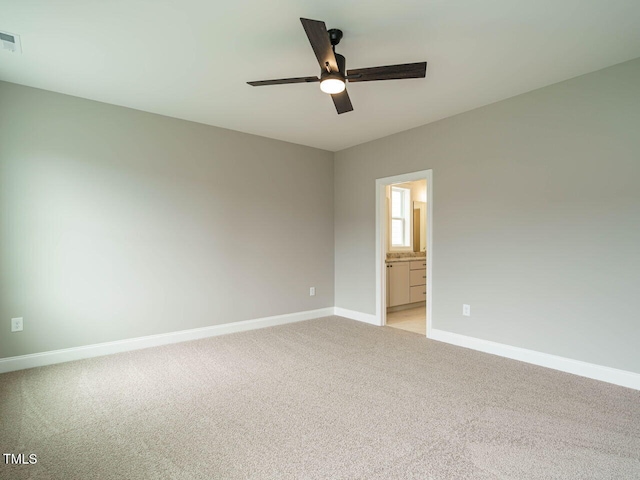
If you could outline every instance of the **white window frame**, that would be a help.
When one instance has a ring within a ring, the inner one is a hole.
[[[412,212],[411,189],[406,187],[391,185],[390,190],[389,197],[389,251],[393,251],[397,252],[404,251],[413,251],[412,242]],[[393,220],[402,220],[404,228],[404,241],[403,245],[393,245]],[[393,217],[393,194],[394,190],[402,192],[403,203],[402,208],[403,217]]]

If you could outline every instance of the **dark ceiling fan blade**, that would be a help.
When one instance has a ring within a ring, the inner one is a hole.
[[[321,21],[300,18],[300,20],[306,33],[322,71],[326,70],[327,62],[332,72],[338,71],[337,61],[330,41],[328,32],[325,23]]]
[[[404,79],[413,78],[424,78],[426,75],[427,62],[394,65],[347,70],[347,78],[349,82],[377,81],[382,80]]]
[[[290,78],[269,80],[246,82],[250,85],[254,86],[277,85],[282,84],[305,83],[318,82],[320,79],[317,77],[298,77],[294,78]]]
[[[338,114],[346,113],[353,110],[353,107],[346,89],[343,92],[336,94],[331,95]]]

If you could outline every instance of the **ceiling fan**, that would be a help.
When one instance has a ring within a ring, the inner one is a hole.
[[[338,45],[344,33],[338,29],[327,30],[325,23],[321,21],[300,18],[302,24],[321,69],[320,78],[314,76],[246,82],[250,85],[255,86],[320,82],[320,87],[322,91],[331,95],[338,114],[352,111],[353,107],[346,89],[346,82],[352,83],[357,82],[415,78],[425,78],[427,62],[404,64],[347,70],[345,57],[335,52],[335,46]]]

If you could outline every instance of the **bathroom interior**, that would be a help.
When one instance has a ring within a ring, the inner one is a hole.
[[[427,225],[426,190],[426,180],[405,183],[386,186],[387,210],[387,239],[385,264],[386,268],[386,326],[426,335],[426,292],[427,274],[426,229]]]

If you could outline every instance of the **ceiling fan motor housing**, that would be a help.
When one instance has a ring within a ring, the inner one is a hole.
[[[340,54],[335,54],[336,61],[338,68],[338,72],[332,71],[323,70],[320,75],[321,81],[326,79],[333,78],[339,79],[345,82],[346,72],[346,60],[344,56]]]

